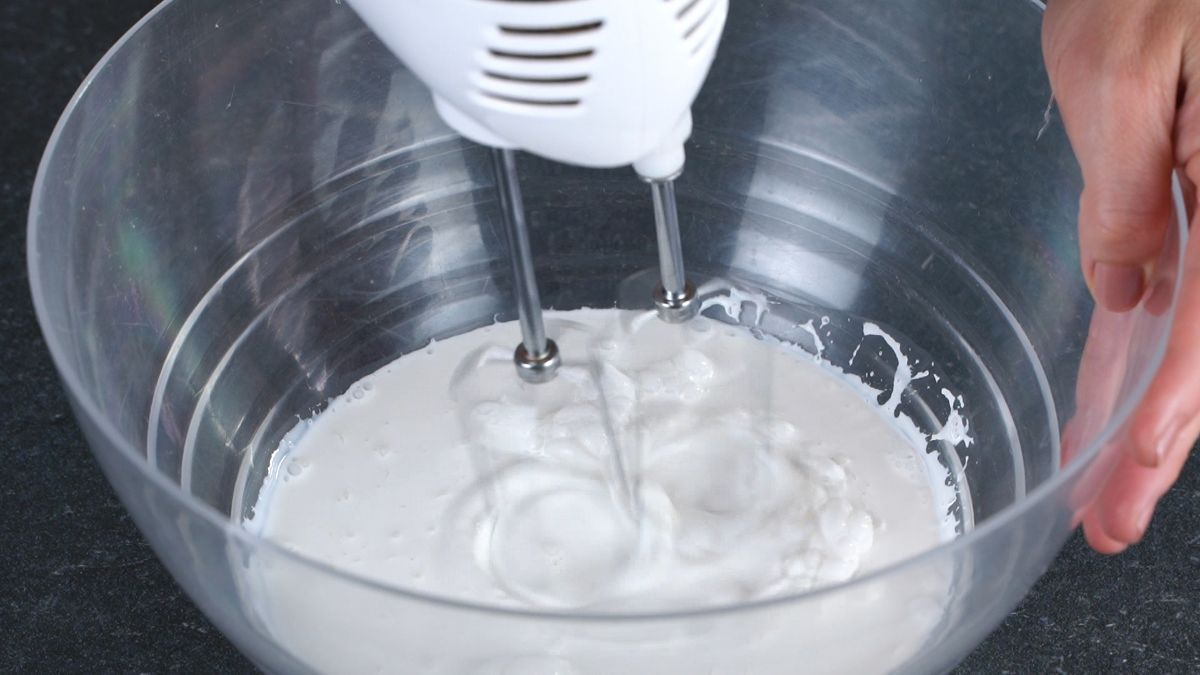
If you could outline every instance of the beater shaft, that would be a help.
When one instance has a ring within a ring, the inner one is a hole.
[[[561,361],[556,343],[547,337],[533,262],[514,152],[504,148],[493,148],[492,153],[496,181],[503,214],[523,343],[515,349],[514,359],[519,376],[527,382],[542,383],[552,380]]]
[[[663,320],[673,323],[685,322],[696,314],[695,287],[687,281],[684,266],[674,183],[674,178],[649,180],[654,208],[661,282],[654,291],[654,299],[659,315]]]

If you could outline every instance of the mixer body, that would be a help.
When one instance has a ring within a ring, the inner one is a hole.
[[[522,149],[561,162],[600,168],[633,165],[645,178],[660,179],[678,174],[684,163],[683,143],[691,133],[691,105],[711,65],[727,14],[728,0],[550,0],[353,0],[349,2],[378,36],[433,90],[437,109],[447,123],[467,138],[494,147]]]

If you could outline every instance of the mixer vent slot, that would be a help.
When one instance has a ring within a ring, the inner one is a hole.
[[[489,54],[495,57],[503,59],[536,60],[571,60],[588,58],[594,54],[594,50],[590,49],[551,53],[529,52],[519,52],[496,49],[489,49]]]
[[[528,106],[529,111],[546,111],[576,107],[582,103],[582,90],[591,77],[587,63],[595,54],[596,36],[605,23],[601,19],[578,15],[560,23],[548,24],[517,22],[510,17],[498,24],[481,65],[478,93],[486,100],[495,104]],[[493,0],[499,2],[574,2],[579,0]]]
[[[677,20],[685,20],[687,16],[702,0],[685,0],[686,4],[682,8],[677,11],[676,16]]]
[[[556,36],[573,35],[590,32],[597,30],[604,24],[601,20],[588,23],[562,26],[540,27],[527,27],[499,25],[501,33],[512,35],[535,36]]]
[[[691,39],[702,27],[706,25],[707,21],[712,15],[714,8],[711,2],[708,7],[704,9],[703,14],[685,31],[684,36],[685,40]]]
[[[712,37],[716,32],[713,27],[719,17],[716,11],[717,0],[663,0],[666,2],[680,5],[676,13],[676,20],[683,28],[682,39],[694,55],[700,52],[710,42]]]
[[[525,76],[501,73],[490,71],[484,71],[484,75],[489,78],[509,82],[514,82],[532,84],[545,84],[549,85],[560,84],[575,84],[585,82],[590,78],[585,74],[557,77]]]
[[[580,105],[581,99],[537,99],[504,95],[486,91],[481,91],[482,95],[493,100],[516,104],[545,107],[553,108],[558,107],[570,107]]]

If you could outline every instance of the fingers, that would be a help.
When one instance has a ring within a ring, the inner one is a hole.
[[[1200,432],[1200,347],[1200,236],[1193,236],[1188,242],[1182,273],[1183,277],[1177,312],[1162,365],[1143,400],[1129,422],[1126,452],[1084,518],[1085,535],[1092,546],[1101,553],[1118,553],[1142,538],[1158,502],[1177,478]]]
[[[1050,4],[1044,23],[1044,45],[1053,91],[1085,180],[1080,205],[1081,260],[1085,277],[1098,303],[1112,311],[1126,311],[1137,305],[1145,293],[1151,266],[1161,248],[1172,213],[1170,182],[1174,159],[1173,139],[1181,60],[1181,37],[1165,13],[1138,15],[1146,9],[1121,3],[1062,0]]]
[[[1192,205],[1200,172],[1200,97],[1186,85],[1200,70],[1200,51],[1186,42],[1200,32],[1200,18],[1183,3],[1158,2],[1130,3],[1117,0],[1057,0],[1047,9],[1042,43],[1054,92],[1085,181],[1080,203],[1080,252],[1084,274],[1099,306],[1114,312],[1126,312],[1145,300],[1150,314],[1160,314],[1170,305],[1176,270],[1155,262],[1173,256],[1165,247],[1172,214],[1171,176],[1174,166],[1183,167],[1183,189]],[[1142,538],[1158,501],[1177,477],[1200,428],[1200,236],[1189,242],[1177,313],[1162,366],[1129,423],[1118,464],[1082,518],[1087,539],[1099,552],[1116,553]]]
[[[1140,466],[1151,468],[1170,463],[1170,458],[1185,454],[1200,434],[1200,231],[1193,227],[1193,235],[1188,241],[1182,271],[1182,282],[1176,314],[1163,361],[1153,382],[1131,420],[1129,433],[1132,455]]]
[[[1168,455],[1160,465],[1152,469],[1139,465],[1132,455],[1126,455],[1121,460],[1095,502],[1084,518],[1084,531],[1089,544],[1099,552],[1109,554],[1118,553],[1141,540],[1145,533],[1158,502],[1176,480],[1186,460],[1190,446],[1181,446],[1178,451]]]

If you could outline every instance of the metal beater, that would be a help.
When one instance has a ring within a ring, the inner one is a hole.
[[[517,148],[557,161],[597,168],[631,165],[652,189],[662,280],[653,297],[662,319],[681,323],[695,314],[695,289],[685,278],[673,181],[685,165],[683,145],[692,132],[691,106],[709,70],[725,23],[729,0],[617,0],[466,2],[439,0],[349,0],[352,6],[388,47],[432,89],[436,109],[447,124],[467,138],[494,148],[496,178],[504,214],[523,339],[514,356],[518,372],[528,383],[551,380],[560,361],[556,345],[546,336],[513,153]]]

